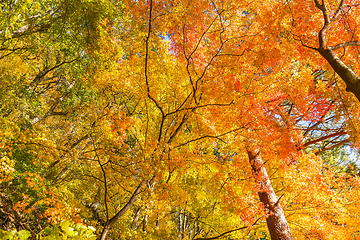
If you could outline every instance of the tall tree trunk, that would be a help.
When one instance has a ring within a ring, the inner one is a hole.
[[[252,170],[257,183],[259,186],[259,190],[258,194],[261,202],[263,203],[268,216],[267,216],[266,220],[269,232],[272,240],[291,240],[293,239],[286,219],[282,208],[279,202],[273,189],[265,167],[260,155],[260,150],[255,150],[248,146],[246,148]]]

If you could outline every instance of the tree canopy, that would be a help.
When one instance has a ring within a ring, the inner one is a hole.
[[[0,177],[0,222],[1,234],[12,233],[20,239],[35,238],[51,239],[62,236],[71,239],[85,238],[94,239],[93,228],[98,239],[184,239],[192,240],[231,239],[360,239],[360,183],[357,159],[360,146],[360,125],[359,30],[360,4],[354,0],[274,0],[260,1],[238,0],[150,0],[146,1],[90,0],[10,0],[1,2],[0,23]]]

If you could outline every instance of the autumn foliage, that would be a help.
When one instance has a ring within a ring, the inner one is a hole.
[[[99,239],[330,239],[358,239],[360,235],[360,183],[357,159],[360,145],[360,125],[359,30],[360,4],[353,0],[300,0],[284,1],[212,0],[180,1],[158,0],[141,1],[93,0],[2,1],[0,15],[0,213],[0,227],[5,230],[29,230],[33,238],[40,233],[44,238],[49,225],[59,234],[77,223],[94,226]]]

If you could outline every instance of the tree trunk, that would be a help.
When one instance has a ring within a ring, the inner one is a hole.
[[[360,78],[350,67],[345,65],[337,56],[334,52],[334,51],[326,47],[321,47],[316,50],[328,61],[328,62],[336,73],[343,79],[347,86],[346,91],[353,93],[360,102]]]
[[[286,219],[282,208],[279,202],[273,189],[265,167],[258,150],[254,150],[247,146],[246,148],[248,155],[253,174],[259,187],[259,191],[258,193],[260,200],[264,205],[267,216],[266,220],[269,232],[272,240],[291,240],[293,239]]]
[[[320,53],[328,62],[336,73],[343,79],[347,86],[346,90],[353,93],[360,102],[360,77],[348,66],[335,54],[334,50],[344,47],[351,46],[360,46],[360,41],[352,41],[344,43],[337,44],[336,46],[327,46],[327,32],[335,21],[340,15],[346,5],[346,0],[341,0],[336,11],[335,11],[330,18],[330,12],[327,7],[324,1],[314,0],[315,5],[323,14],[324,24],[318,35],[319,44],[319,48],[312,48]]]
[[[136,211],[134,217],[134,218],[130,227],[133,231],[134,229],[135,231],[137,223],[140,217],[140,212],[141,214],[142,209],[140,206]]]

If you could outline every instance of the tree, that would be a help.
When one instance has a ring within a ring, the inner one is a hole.
[[[312,47],[304,43],[303,36],[296,36],[297,40],[301,41],[302,45],[318,52],[323,57],[324,57],[333,69],[344,81],[346,85],[346,90],[353,93],[359,101],[360,100],[359,77],[353,70],[354,66],[350,66],[341,58],[345,57],[345,52],[349,59],[357,50],[356,46],[360,46],[357,35],[354,31],[357,27],[352,25],[355,20],[358,11],[357,4],[350,1],[348,2],[344,0],[337,2],[331,2],[314,0],[316,8],[321,11],[324,24],[318,33],[318,43],[319,47]],[[343,49],[344,53],[340,55],[334,52],[339,49]],[[345,49],[352,46],[356,48],[349,51]],[[335,41],[334,37],[335,35],[337,38]],[[334,41],[337,43],[332,45]]]
[[[358,148],[358,103],[343,91],[344,87],[319,55],[329,50],[330,32],[346,31],[355,19],[345,7],[354,10],[358,7],[345,2],[332,5],[310,1],[179,1],[151,0],[146,2],[136,1],[49,1],[31,4],[19,1],[3,4],[1,60],[4,64],[0,72],[3,87],[0,99],[4,135],[1,139],[4,181],[1,188],[11,186],[14,191],[5,192],[18,202],[20,211],[38,213],[43,222],[45,218],[53,223],[71,218],[97,227],[100,238],[145,239],[219,239],[224,237],[249,239],[264,238],[280,239],[303,238],[356,237],[359,212],[354,204],[360,195],[356,176],[334,171],[321,160],[321,155],[346,143]],[[321,30],[318,24],[321,19],[326,19],[329,9],[334,9],[334,20],[347,17],[346,24],[337,29],[325,26]],[[322,42],[318,48],[305,48],[315,43],[314,34],[319,31]],[[34,178],[45,180],[41,191],[33,191],[41,185]],[[357,48],[343,55],[351,60]],[[345,35],[339,35],[341,40],[348,42]]]

